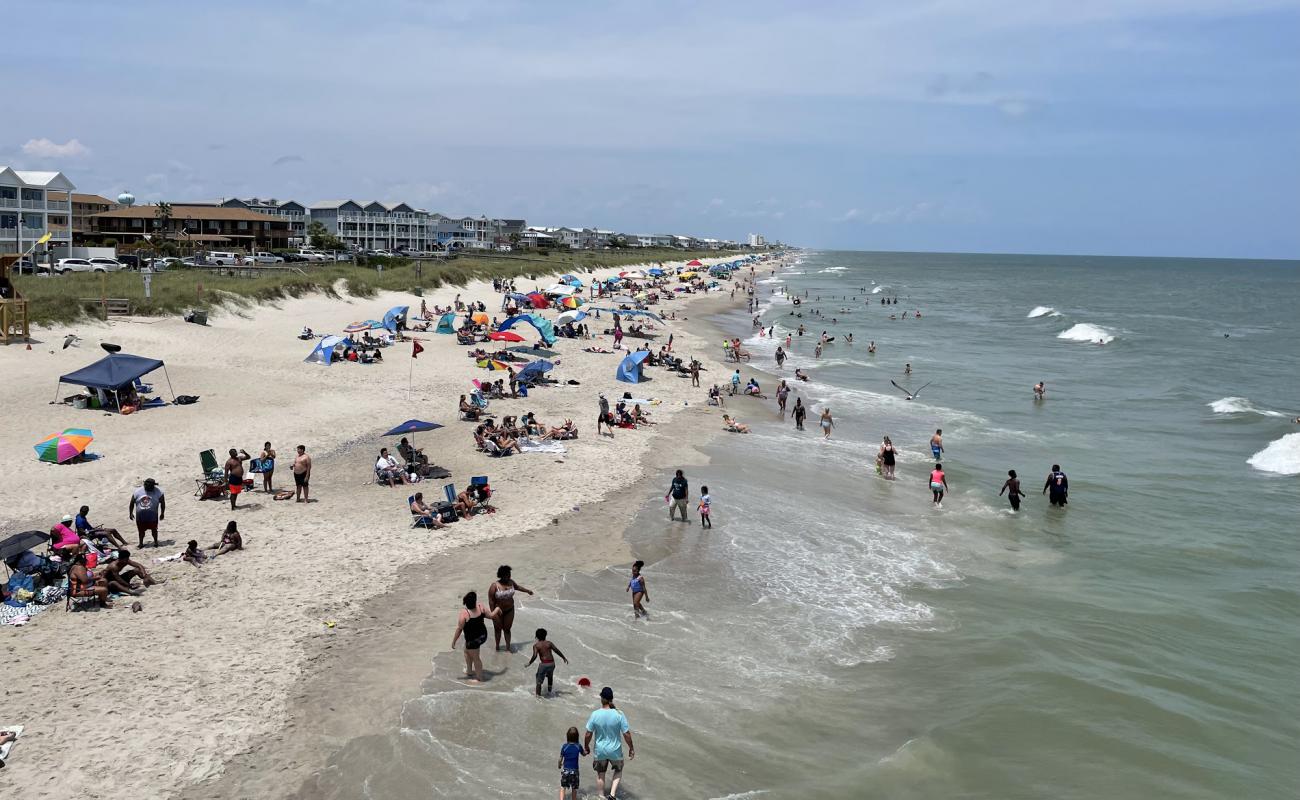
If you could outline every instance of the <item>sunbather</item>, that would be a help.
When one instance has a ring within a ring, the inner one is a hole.
[[[79,536],[96,541],[106,541],[114,547],[124,547],[128,544],[119,534],[116,529],[106,528],[90,523],[88,519],[90,507],[83,504],[80,508],[74,524]]]
[[[137,577],[141,579],[143,588],[164,582],[154,579],[143,565],[131,559],[131,552],[123,547],[117,551],[117,558],[104,566],[104,575],[110,586],[115,582],[130,587],[134,590],[134,582]]]
[[[398,447],[398,452],[408,464],[418,467],[428,463],[428,457],[424,455],[422,449],[414,448],[408,441],[407,437],[401,437]]]
[[[187,544],[187,548],[181,555],[181,560],[185,562],[190,563],[197,567],[201,566],[208,558],[207,554],[200,548],[196,540],[190,540]]]
[[[723,416],[724,426],[726,430],[739,433],[750,433],[750,427],[735,420],[725,413]]]
[[[237,528],[237,524],[235,520],[228,521],[228,523],[221,537],[220,541],[205,549],[217,551],[212,554],[214,558],[223,554],[236,550],[242,550],[242,537]]]
[[[399,482],[406,484],[413,483],[405,471],[390,454],[387,448],[382,448],[375,465],[376,477],[379,482],[387,482],[389,486],[394,486]]]
[[[468,402],[466,395],[461,394],[459,404],[459,409],[464,418],[471,421],[477,421],[481,414],[481,409],[477,408]]]
[[[426,525],[435,529],[440,529],[447,526],[440,520],[439,516],[433,508],[424,502],[422,493],[417,492],[412,499],[410,506],[410,510],[413,515],[418,517],[419,524]]]
[[[74,558],[73,565],[68,574],[69,580],[69,594],[74,598],[95,598],[100,606],[111,609],[112,605],[109,599],[109,589],[105,582],[96,578],[93,573],[86,567],[85,553],[78,553]]]
[[[64,515],[60,523],[56,523],[50,530],[50,547],[67,561],[72,561],[78,555],[85,552],[85,546],[79,536],[70,526],[74,521],[73,515]]]

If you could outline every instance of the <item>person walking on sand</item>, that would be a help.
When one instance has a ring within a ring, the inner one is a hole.
[[[1059,464],[1053,464],[1043,488],[1043,494],[1049,494],[1049,501],[1052,506],[1064,507],[1068,502],[1068,477],[1062,472]]]
[[[1009,499],[1011,507],[1013,511],[1018,511],[1020,507],[1020,498],[1026,496],[1021,490],[1019,481],[1015,469],[1008,470],[1008,478],[1004,483],[999,493],[1000,498],[1005,493],[1009,491]]]
[[[687,503],[689,492],[688,482],[681,469],[677,469],[670,485],[669,493],[665,497],[665,501],[670,503],[669,510],[669,518],[671,523],[675,518],[675,513],[680,510],[682,522],[690,523],[687,514]]]
[[[583,747],[586,752],[592,752],[591,744],[594,736],[595,742],[593,767],[597,774],[597,798],[616,797],[624,766],[622,744],[627,744],[627,759],[636,757],[629,724],[623,712],[614,707],[614,691],[606,685],[600,692],[601,708],[593,712],[587,721]],[[609,795],[605,795],[605,780],[607,772],[613,772]]]
[[[276,456],[276,452],[272,447],[271,442],[267,441],[259,457],[263,480],[263,488],[265,493],[273,493],[273,476]]]
[[[292,468],[294,473],[296,502],[309,503],[309,487],[312,465],[311,457],[306,452],[306,447],[300,444],[296,448],[296,455]]]
[[[807,412],[806,408],[802,403],[802,398],[796,398],[796,403],[791,413],[795,423],[796,430],[804,431],[804,422]]]
[[[882,442],[878,455],[881,467],[881,471],[884,478],[888,480],[893,480],[895,476],[896,457],[897,452],[889,436],[884,436]]]
[[[532,591],[513,581],[511,574],[513,569],[508,565],[501,565],[497,571],[497,580],[488,587],[488,608],[500,612],[499,617],[494,619],[494,650],[500,650],[503,634],[505,639],[507,652],[511,652],[511,633],[515,610],[514,599],[517,592],[533,595]]]
[[[139,548],[144,548],[146,531],[151,533],[154,546],[158,548],[158,523],[165,518],[165,496],[153,478],[146,478],[141,488],[135,489],[129,501],[129,518],[136,522],[139,538]]]
[[[692,359],[689,369],[692,383],[692,387],[700,387],[700,364],[698,360]]]
[[[935,434],[931,438],[929,443],[932,452],[932,456],[936,461],[941,457],[943,452],[942,433],[942,429],[936,429]]]
[[[603,393],[600,393],[598,398],[599,414],[596,430],[599,436],[602,424],[606,427],[606,435],[613,437],[614,434],[612,425],[610,421],[610,412],[608,400]]]
[[[464,653],[466,668],[466,677],[474,679],[481,684],[484,680],[483,669],[479,649],[487,640],[485,619],[498,619],[500,615],[499,609],[490,611],[477,601],[477,594],[472,591],[463,596],[463,609],[459,612],[458,622],[451,646],[453,650],[461,636],[465,636]]]
[[[227,482],[231,509],[235,510],[238,496],[243,491],[244,471],[243,461],[251,458],[243,449],[230,448],[229,457],[224,466],[225,478]]]
[[[948,488],[945,474],[940,463],[936,463],[934,468],[930,474],[930,486],[933,496],[932,503],[937,508],[941,507],[943,497]]]
[[[536,696],[540,697],[542,693],[542,684],[545,679],[547,683],[547,695],[553,693],[553,680],[555,667],[554,656],[558,655],[566,664],[570,663],[560,649],[547,639],[547,630],[539,627],[535,632],[536,641],[532,647],[532,653],[529,660],[525,666],[531,666],[534,660],[540,659],[536,675]]]
[[[834,425],[832,416],[829,408],[825,408],[821,414],[820,425],[824,434],[824,439],[829,439]]]

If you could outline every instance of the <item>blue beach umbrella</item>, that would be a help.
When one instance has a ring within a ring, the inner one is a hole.
[[[384,436],[395,436],[408,434],[412,434],[412,447],[414,442],[414,438],[413,433],[421,431],[430,431],[445,427],[441,424],[414,419],[410,419],[402,423],[385,433]]]

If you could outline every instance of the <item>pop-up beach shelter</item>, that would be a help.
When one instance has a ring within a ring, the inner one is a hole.
[[[560,282],[580,289],[583,287],[582,281],[572,274],[565,274],[560,277]]]
[[[498,325],[497,331],[507,330],[519,323],[527,323],[537,329],[545,344],[549,346],[555,344],[556,340],[552,323],[539,315],[535,314],[520,314],[508,318]]]
[[[435,332],[441,334],[455,334],[455,323],[457,315],[453,312],[442,314]]]
[[[404,324],[409,310],[409,306],[399,306],[391,309],[385,314],[383,321],[383,327],[389,331],[396,333],[398,323],[400,322]]]
[[[686,266],[691,267],[697,267],[702,266],[702,262],[697,259],[693,259],[693,260],[686,262]]]
[[[524,366],[516,375],[517,382],[528,383],[541,379],[547,371],[553,369],[554,365],[552,362],[542,359],[531,362]]]
[[[56,388],[56,401],[60,386],[65,383],[82,386],[116,394],[127,389],[139,378],[157,369],[162,368],[167,379],[169,390],[174,394],[162,360],[117,352],[111,353],[97,361],[74,372],[62,375]]]
[[[340,344],[350,344],[351,340],[345,337],[327,335],[322,338],[304,361],[306,363],[313,363],[330,366],[335,356],[335,347]]]
[[[556,322],[562,325],[568,323],[575,323],[589,316],[585,311],[574,309],[562,313],[557,316]]]
[[[650,355],[649,351],[640,350],[632,352],[623,359],[616,371],[616,380],[632,383],[638,383],[642,380],[641,369],[642,363]]]

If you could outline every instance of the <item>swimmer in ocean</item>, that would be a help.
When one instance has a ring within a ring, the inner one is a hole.
[[[1039,381],[1033,388],[1034,395],[1036,400],[1040,401],[1044,399],[1045,391],[1045,384],[1043,381]]]
[[[935,433],[931,438],[929,443],[932,451],[933,458],[937,460],[940,458],[943,452],[942,433],[942,429],[936,429]]]
[[[875,354],[876,350],[876,346],[873,339],[871,340],[869,345],[868,352],[870,354]]]
[[[1064,507],[1068,502],[1068,477],[1062,472],[1059,464],[1053,464],[1052,469],[1047,478],[1043,488],[1043,493],[1048,494],[1050,489],[1049,500],[1050,505]]]
[[[1020,484],[1015,469],[1008,470],[1008,478],[1004,483],[999,493],[1000,498],[1005,493],[1009,491],[1009,500],[1013,511],[1018,511],[1020,507],[1020,498],[1026,496],[1020,488]]]
[[[909,361],[905,364],[904,375],[908,375],[912,374],[912,369]]]

